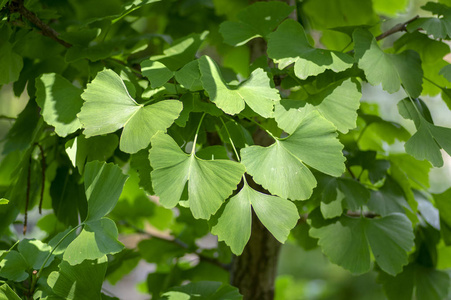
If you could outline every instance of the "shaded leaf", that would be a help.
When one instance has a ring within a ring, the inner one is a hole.
[[[200,281],[187,284],[182,286],[176,287],[171,288],[170,291],[163,294],[161,299],[174,300],[186,300],[195,298],[201,300],[231,300],[235,299],[238,300],[243,298],[239,293],[238,288],[220,282],[206,281]]]
[[[163,64],[161,62],[149,60],[144,60],[146,61],[141,62],[141,71],[143,75],[149,79],[152,88],[157,88],[163,86],[167,82],[174,76],[174,72],[169,69]]]

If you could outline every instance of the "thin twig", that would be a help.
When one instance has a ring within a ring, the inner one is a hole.
[[[41,170],[42,174],[41,187],[40,199],[39,206],[39,213],[42,214],[42,208],[43,200],[45,185],[45,179],[46,163],[45,154],[43,148],[40,144],[36,143],[35,145],[37,145],[40,150],[41,158]]]
[[[416,16],[403,23],[400,23],[396,25],[390,29],[379,35],[376,38],[377,41],[381,40],[397,32],[406,31],[406,28],[408,24],[414,21],[419,18],[419,15],[416,15]]]
[[[190,250],[188,245],[182,241],[176,238],[168,237],[158,236],[146,231],[139,228],[128,222],[128,221],[123,220],[118,223],[132,229],[137,233],[145,235],[151,238],[157,239],[169,242],[174,244],[186,250]],[[194,251],[195,252],[190,252],[195,255],[199,258],[200,261],[208,262],[221,268],[227,271],[231,270],[230,269],[230,265],[222,263],[219,261],[215,259],[196,252]]]
[[[27,181],[26,192],[26,197],[25,206],[24,219],[23,234],[25,235],[27,231],[28,213],[28,208],[30,199],[31,179],[31,168],[32,160],[31,155],[30,155],[28,167]]]
[[[9,9],[12,13],[17,12],[22,16],[33,24],[39,29],[41,34],[45,36],[49,37],[65,47],[68,48],[72,47],[72,45],[62,40],[58,37],[59,33],[47,24],[41,20],[32,12],[25,7],[23,1],[19,0],[15,0],[10,2]]]

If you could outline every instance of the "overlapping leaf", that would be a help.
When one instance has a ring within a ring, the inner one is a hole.
[[[425,17],[419,18],[407,25],[407,29],[409,32],[413,32],[419,29],[425,30],[427,34],[432,36],[437,39],[445,39],[450,37],[451,33],[451,7],[441,3],[428,2],[426,5],[422,6],[422,9],[429,11],[440,16],[441,17]]]
[[[297,128],[289,137],[282,139],[276,139],[275,143],[269,147],[253,146],[241,149],[242,162],[246,167],[247,172],[253,176],[254,180],[272,193],[286,199],[299,200],[307,199],[316,185],[316,180],[307,165],[329,175],[340,176],[344,171],[344,158],[342,153],[343,145],[338,141],[335,127],[329,122],[320,116],[318,112],[313,111],[307,114]]]
[[[245,108],[245,103],[254,111],[264,117],[270,117],[273,111],[274,101],[278,101],[280,98],[278,91],[271,86],[271,82],[267,74],[261,69],[257,69],[252,73],[248,79],[236,87],[232,87],[225,82],[216,63],[209,56],[204,56],[199,59],[199,66],[202,77],[201,76],[202,83],[210,98],[210,100],[225,112],[232,115],[237,114]]]
[[[0,32],[1,32],[3,36],[3,40],[0,46],[0,65],[4,68],[2,72],[0,72],[0,85],[7,84],[7,83],[17,81],[19,78],[20,73],[23,67],[23,61],[22,57],[13,50],[13,46],[8,40],[9,35],[9,31],[7,26],[3,26],[3,28]]]
[[[379,46],[376,40],[368,30],[358,29],[354,32],[353,37],[355,44],[355,56],[358,61],[358,65],[364,72],[369,83],[373,85],[382,84],[382,88],[388,92],[393,93],[398,91],[402,85],[411,97],[418,97],[422,91],[422,82],[423,72],[419,55],[416,51],[407,50],[399,54],[393,54],[385,53]]]
[[[394,213],[384,217],[371,219],[363,218],[354,218],[343,216],[334,222],[330,221],[326,222],[317,214],[311,217],[310,221],[312,227],[310,230],[310,236],[320,239],[318,243],[321,247],[323,252],[328,256],[331,261],[354,273],[360,274],[370,270],[370,248],[376,261],[381,268],[383,270],[389,274],[394,275],[402,271],[402,266],[407,264],[408,260],[408,252],[414,245],[414,236],[411,223],[407,217],[402,214]]]
[[[107,214],[114,208],[120,195],[127,176],[122,173],[119,167],[113,164],[108,164],[96,161],[86,164],[85,173],[85,190],[88,202],[88,213],[86,219],[83,223],[83,229],[79,235],[71,242],[64,253],[63,258],[72,265],[77,265],[88,259],[92,260],[101,258],[106,254],[117,253],[123,249],[123,245],[117,240],[118,232],[115,224],[112,220],[103,217]]]
[[[108,265],[108,260],[106,256],[102,256],[102,257],[93,261],[85,261],[82,263],[75,266],[72,266],[65,261],[61,262],[58,268],[60,270],[51,272],[47,280],[48,285],[52,288],[52,293],[64,299],[73,300],[83,300],[100,299],[101,295],[101,289]]]
[[[296,224],[299,217],[296,206],[291,201],[275,196],[267,195],[254,190],[245,183],[243,187],[239,193],[231,198],[226,204],[224,210],[218,219],[218,221],[212,228],[211,232],[216,235],[220,241],[225,241],[230,247],[233,253],[237,255],[241,254],[251,235],[252,215],[251,210],[251,206],[262,223],[273,235],[279,242],[284,243],[288,236],[291,230]]]
[[[419,160],[429,160],[433,166],[440,167],[443,165],[443,159],[440,150],[441,148],[451,155],[451,129],[444,127],[433,125],[431,118],[423,113],[420,113],[421,105],[414,104],[408,99],[403,99],[398,104],[398,109],[401,115],[406,119],[410,119],[414,121],[417,131],[406,143],[405,146],[406,152],[410,154]]]
[[[182,109],[182,105],[179,101],[171,100],[166,100],[147,106],[139,105],[129,94],[122,79],[115,73],[111,70],[104,70],[98,74],[94,80],[90,83],[82,95],[85,102],[78,116],[84,128],[84,134],[88,137],[110,133],[124,127],[121,137],[120,144],[120,149],[129,153],[134,153],[148,146],[151,138],[157,131],[167,129],[179,115]]]
[[[36,79],[36,100],[41,109],[41,113],[46,123],[55,127],[55,131],[59,136],[64,137],[74,132],[81,127],[80,121],[78,120],[77,115],[80,112],[83,102],[80,96],[82,92],[80,89],[74,86],[66,79],[58,74],[53,73],[49,74],[44,74]]]
[[[339,52],[313,48],[307,39],[305,32],[302,26],[294,20],[290,19],[282,23],[275,32],[271,33],[268,37],[268,56],[273,59],[279,64],[279,68],[283,69],[294,62],[294,71],[297,77],[304,79],[308,77],[317,75],[329,69],[335,72],[340,72],[352,67],[354,60],[350,55]]]
[[[310,95],[305,100],[310,104],[304,104],[306,102],[287,99],[282,100],[276,104],[274,116],[277,122],[279,127],[288,133],[292,133],[302,121],[303,115],[313,110],[317,111],[325,118],[334,124],[337,129],[341,132],[346,133],[351,129],[356,128],[357,110],[359,107],[361,95],[355,83],[350,80],[346,80],[340,84],[334,84],[328,87],[324,90],[314,95]]]
[[[168,208],[174,207],[179,201],[186,184],[188,185],[188,196],[189,206],[195,218],[202,218],[207,219],[219,209],[223,202],[232,192],[240,181],[241,177],[244,172],[244,166],[236,162],[225,160],[204,160],[197,158],[193,152],[189,155],[183,152],[171,137],[162,133],[158,133],[152,139],[152,146],[149,157],[153,170],[151,174],[153,187],[155,192],[160,198],[160,203],[164,206]]]
[[[239,12],[236,17],[238,21],[228,21],[221,23],[219,31],[223,35],[225,43],[235,46],[243,45],[250,40],[257,37],[265,37],[276,28],[279,23],[287,17],[293,10],[293,8],[282,2],[271,1],[269,2],[257,2],[247,7]]]

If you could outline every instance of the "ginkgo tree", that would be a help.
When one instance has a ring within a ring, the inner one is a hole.
[[[355,0],[255,1],[134,0],[66,1],[0,0],[0,86],[11,89],[16,97],[27,97],[27,104],[17,117],[1,116],[9,121],[8,132],[1,142],[0,187],[0,229],[1,233],[0,299],[118,299],[101,288],[106,280],[114,285],[144,260],[157,266],[141,289],[153,299],[283,299],[284,291],[275,289],[278,254],[283,243],[295,243],[307,249],[320,248],[329,261],[356,275],[375,271],[388,299],[446,300],[450,292],[451,188],[439,194],[431,193],[428,174],[432,167],[442,167],[451,154],[451,128],[436,125],[426,97],[439,95],[451,110],[451,67],[443,57],[449,52],[448,42],[451,38],[451,2],[444,0],[422,4],[422,17],[404,17],[409,1]],[[379,114],[377,105],[362,101],[362,89],[367,85],[380,86],[382,91],[401,96],[390,106],[412,125],[411,131]],[[215,235],[214,248],[201,247],[198,240]],[[402,22],[392,27],[381,21],[398,16]],[[35,225],[28,217],[29,210],[41,213]],[[128,236],[139,235],[139,242],[131,246],[125,242]],[[393,144],[404,144],[402,152]]]

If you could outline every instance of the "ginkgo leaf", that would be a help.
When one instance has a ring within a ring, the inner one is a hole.
[[[212,233],[218,236],[219,241],[225,241],[230,247],[233,253],[237,255],[241,254],[251,235],[252,215],[251,210],[251,206],[262,223],[272,234],[279,242],[284,243],[289,235],[290,231],[297,223],[299,216],[295,205],[291,201],[275,196],[269,195],[253,190],[246,182],[239,193],[231,198],[226,204],[224,210],[218,219],[218,221],[212,228]]]
[[[118,231],[116,225],[111,219],[105,218],[100,218],[102,219],[87,222],[83,225],[83,229],[80,233],[67,247],[63,255],[63,259],[72,265],[77,265],[86,260],[91,260],[98,259],[107,254],[112,254],[120,252],[124,247],[122,243],[118,241]]]
[[[315,110],[319,112],[322,116],[334,124],[337,129],[341,132],[346,133],[351,129],[356,128],[357,113],[360,103],[361,94],[358,89],[356,84],[349,79],[340,84],[334,84],[322,91],[316,94],[310,95],[305,99],[308,103],[302,101],[287,99],[282,100],[275,105],[274,117],[279,127],[288,133],[292,133],[302,121],[302,116],[310,111]]]
[[[273,111],[274,101],[278,101],[280,98],[278,90],[272,87],[270,79],[263,69],[257,69],[252,73],[248,79],[236,87],[232,87],[226,84],[216,63],[209,56],[204,56],[199,59],[199,66],[202,77],[201,76],[202,83],[210,98],[210,100],[225,112],[232,115],[237,114],[245,108],[245,103],[254,111],[264,117],[270,117]]]
[[[86,137],[101,135],[113,132],[124,127],[120,141],[120,149],[129,153],[134,153],[147,147],[152,136],[158,131],[164,131],[170,126],[179,115],[182,109],[181,102],[173,100],[167,100],[146,106],[138,104],[129,94],[123,81],[116,73],[111,70],[105,70],[98,73],[94,80],[89,84],[82,95],[82,97],[85,101],[78,116],[84,128],[84,133]]]
[[[370,270],[370,248],[376,261],[382,270],[392,275],[394,275],[402,271],[402,267],[408,263],[408,252],[414,245],[414,236],[411,223],[404,214],[394,213],[384,217],[371,219],[365,218],[352,218],[344,215],[335,222],[322,220],[318,213],[314,215],[310,218],[311,228],[309,232],[311,236],[319,239],[318,243],[321,247],[323,252],[328,256],[331,261],[354,273],[359,274],[366,272]]]
[[[52,73],[50,74],[44,74],[36,79],[36,101],[41,109],[41,113],[46,123],[55,127],[55,131],[59,136],[64,137],[82,127],[77,116],[83,104],[83,102],[80,96],[82,92],[80,89],[74,86],[66,79],[58,74]]]
[[[441,3],[428,2],[427,4],[421,7],[424,10],[429,11],[436,15],[439,15],[439,17],[427,17],[419,18],[415,20],[407,25],[407,32],[413,32],[419,29],[426,31],[428,35],[432,35],[436,39],[445,39],[449,37],[451,33],[451,8],[445,4]]]
[[[443,166],[443,159],[440,150],[441,149],[445,150],[451,156],[451,129],[445,127],[437,126],[427,120],[418,108],[418,105],[414,105],[409,99],[403,99],[398,104],[398,109],[400,113],[404,118],[413,120],[415,124],[417,131],[406,143],[405,146],[406,152],[410,154],[419,160],[429,160],[433,166],[438,167]],[[431,116],[427,116],[429,120]]]
[[[309,198],[316,183],[314,176],[305,164],[322,172],[334,176],[340,176],[344,171],[344,163],[345,159],[342,153],[343,145],[338,141],[335,127],[329,122],[320,116],[318,112],[314,111],[307,114],[297,128],[289,137],[282,139],[276,139],[275,143],[269,147],[253,146],[241,149],[242,162],[246,167],[247,172],[253,176],[254,180],[272,193],[281,197],[296,200],[301,200]]]
[[[282,2],[271,1],[269,2],[257,2],[247,7],[239,12],[236,17],[238,21],[226,21],[221,23],[219,31],[224,36],[224,42],[233,46],[239,46],[256,37],[265,37],[276,28],[279,23],[287,17],[292,12],[294,7],[290,6]]]
[[[382,84],[382,88],[388,92],[393,93],[398,91],[402,85],[411,97],[418,97],[422,91],[422,82],[423,72],[420,58],[417,52],[411,50],[407,50],[399,54],[395,54],[385,53],[379,46],[373,35],[368,30],[358,29],[354,32],[353,37],[355,44],[355,55],[358,60],[358,65],[364,72],[367,79],[370,84],[375,85]]]
[[[352,67],[354,60],[351,56],[340,52],[321,49],[317,49],[311,46],[307,39],[304,29],[300,23],[292,19],[288,19],[281,24],[276,31],[268,35],[268,56],[273,59],[279,64],[279,68],[283,69],[294,62],[294,69],[295,75],[301,79],[305,79],[310,76],[315,76],[329,69],[335,72],[340,72]]]
[[[201,80],[201,73],[200,73],[198,60],[194,60],[183,67],[175,73],[175,78],[178,83],[183,87],[191,91],[195,91],[202,90],[203,88]],[[184,94],[187,95],[189,94]]]
[[[108,265],[108,260],[106,256],[104,256],[94,261],[86,261],[80,264],[73,266],[64,260],[59,264],[58,271],[51,272],[47,279],[47,282],[53,293],[67,300],[82,300],[101,299],[101,290]]]
[[[149,79],[152,88],[157,88],[163,86],[167,82],[174,76],[174,72],[168,68],[162,63],[157,61],[153,61],[149,59],[142,62],[141,67],[142,74]]]
[[[187,154],[183,152],[177,144],[170,136],[163,133],[158,133],[152,139],[152,146],[149,157],[153,170],[151,174],[153,188],[155,192],[160,198],[160,203],[167,208],[173,208],[179,201],[186,184],[188,181],[188,198],[189,206],[195,218],[200,218],[207,219],[219,209],[223,202],[233,191],[240,181],[245,170],[243,165],[229,160],[202,160],[195,156],[194,152]]]

